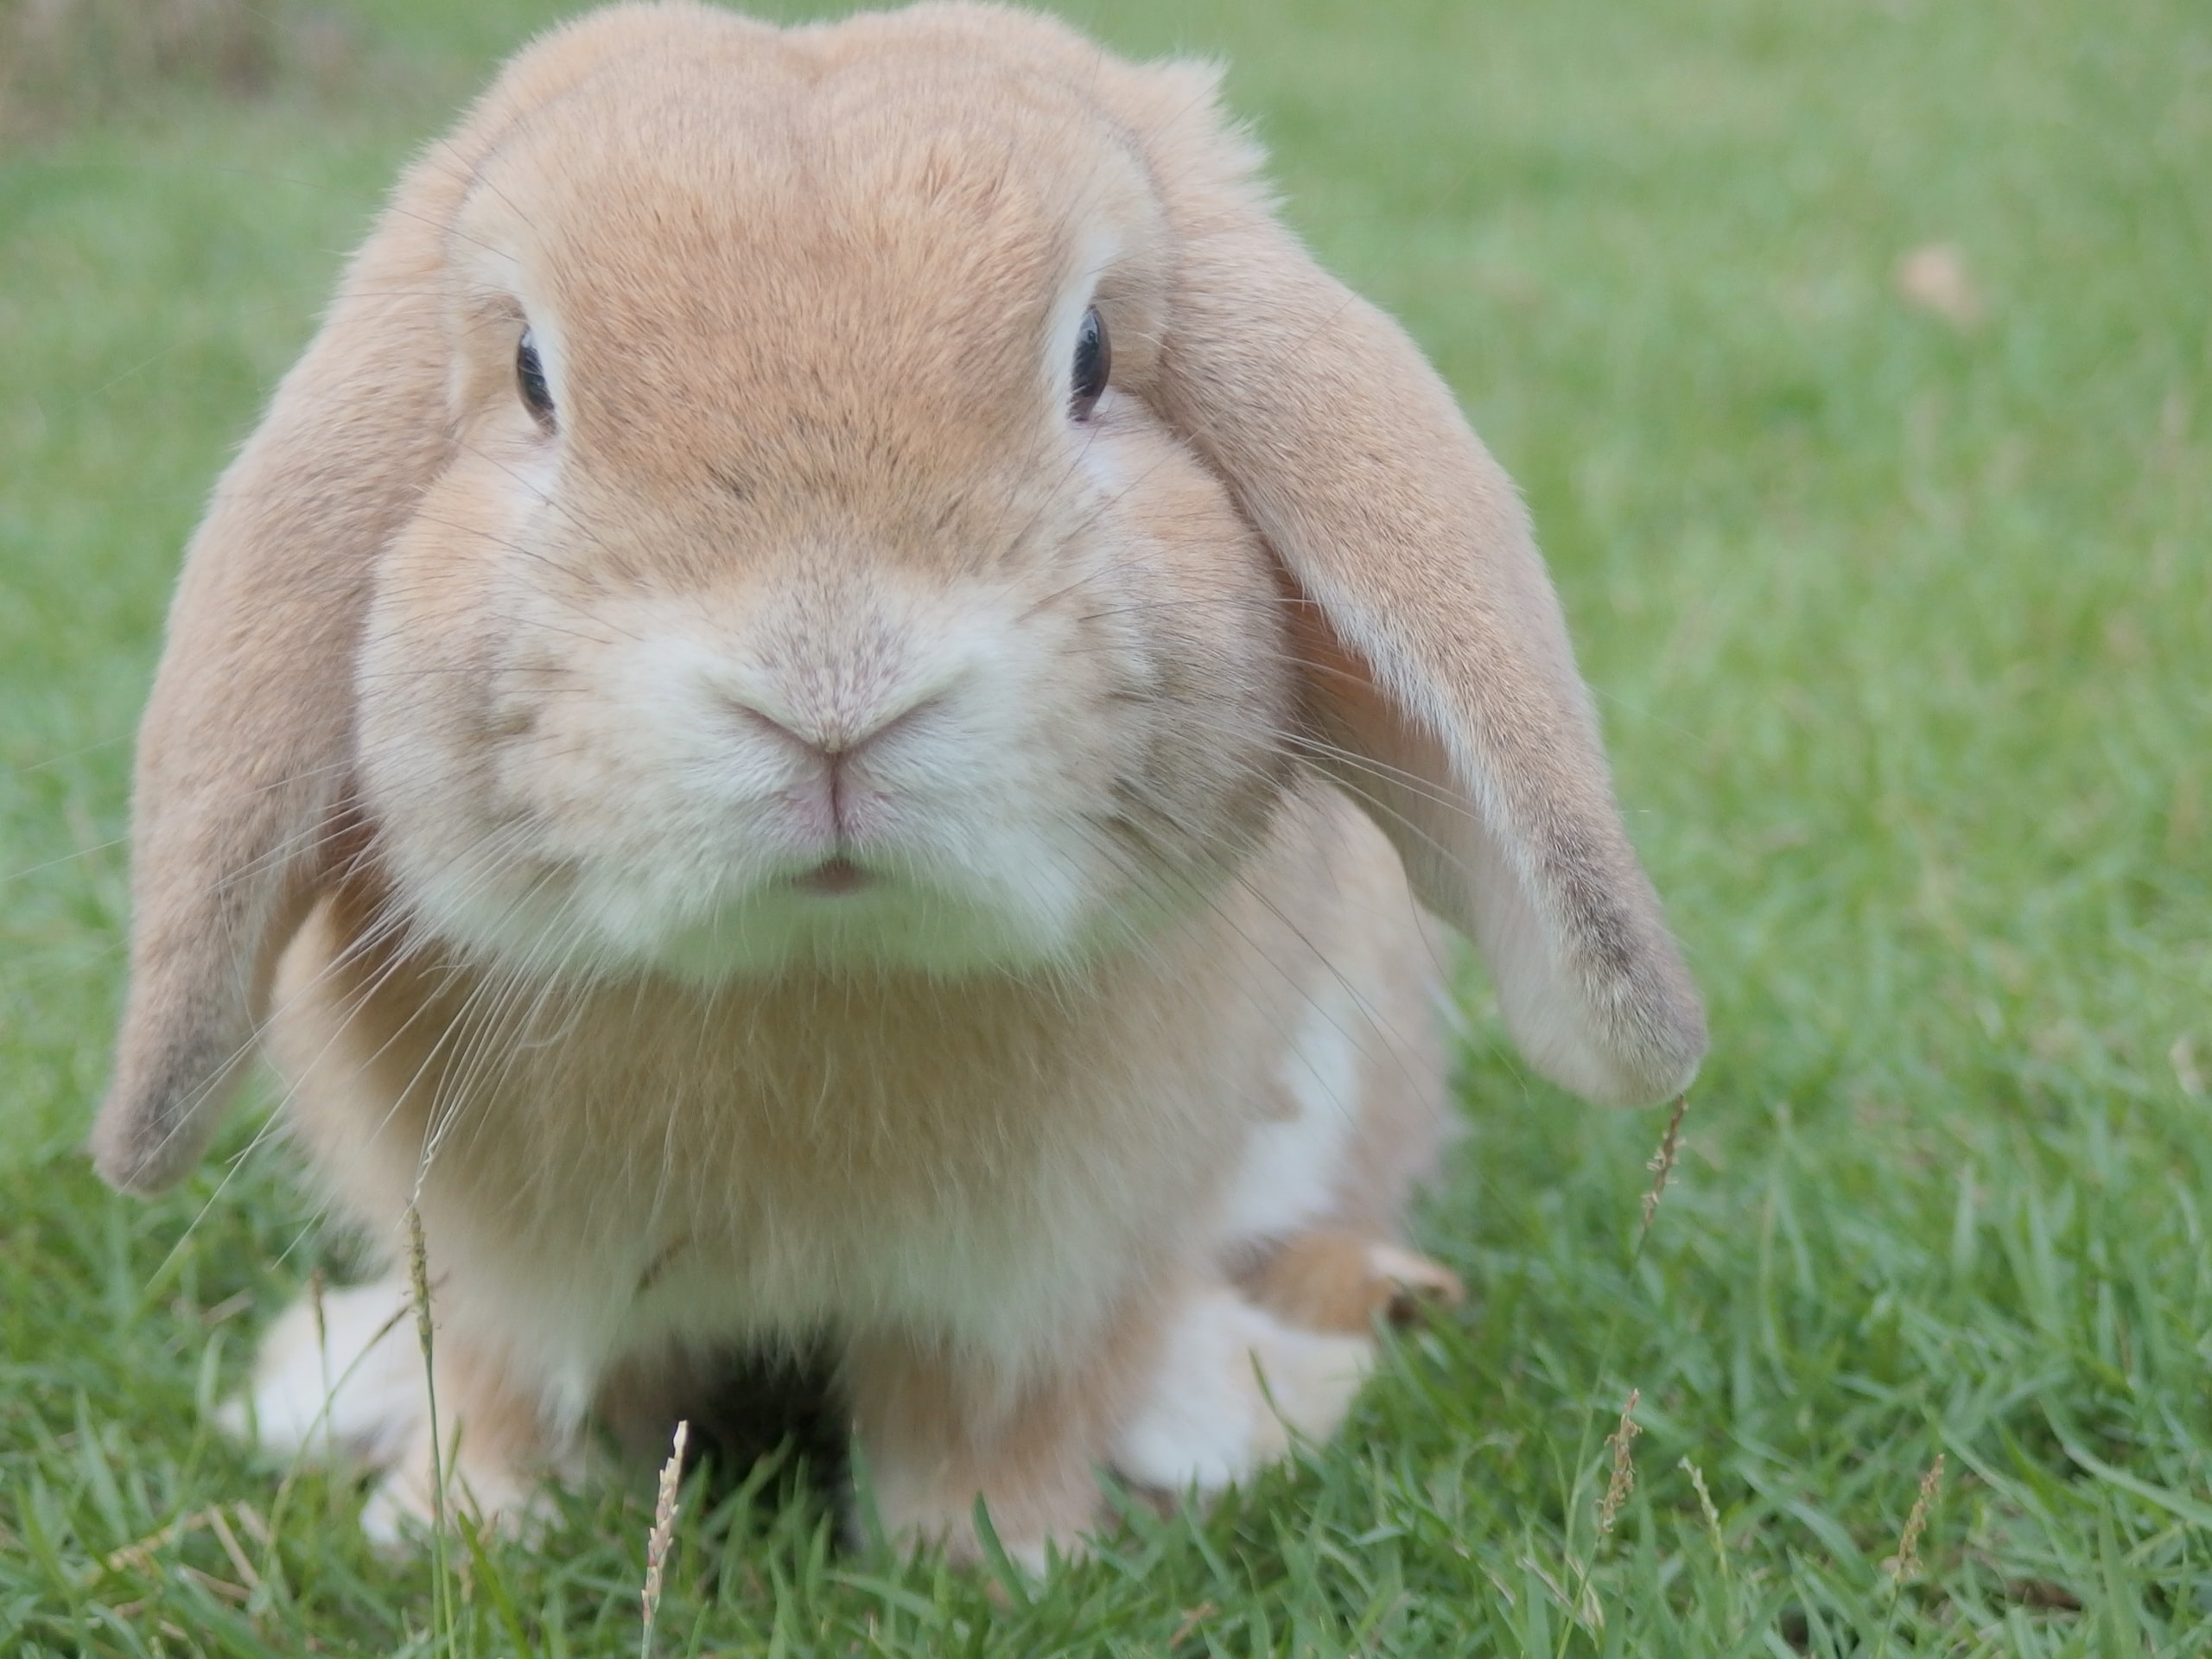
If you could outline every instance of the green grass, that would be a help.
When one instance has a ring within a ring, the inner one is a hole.
[[[1097,1],[1070,10],[1125,49],[1215,52],[1275,154],[1293,216],[1333,264],[1408,321],[1529,494],[1603,709],[1632,826],[1711,998],[1716,1040],[1649,1244],[1634,1251],[1656,1118],[1586,1109],[1525,1077],[1478,996],[1462,1141],[1421,1236],[1476,1287],[1470,1310],[1397,1345],[1346,1433],[1199,1519],[1136,1517],[1087,1565],[1033,1587],[838,1551],[823,1510],[770,1470],[729,1499],[689,1494],[660,1624],[660,1652],[728,1654],[2202,1654],[2212,1643],[2212,16],[2192,0],[1561,3]],[[77,1150],[101,1080],[121,969],[128,747],[180,542],[398,162],[545,13],[520,0],[464,9],[380,0],[346,13],[358,63],[245,101],[155,82],[0,153],[0,1643],[19,1653],[635,1652],[651,1477],[576,1500],[539,1548],[456,1546],[453,1626],[436,1630],[429,1564],[378,1560],[357,1538],[350,1489],[255,1468],[209,1426],[261,1323],[340,1248],[266,1154],[149,1206],[105,1193]],[[1934,241],[1961,250],[1987,314],[1964,329],[1900,302],[1896,261]],[[1637,1389],[1637,1484],[1610,1537],[1596,1534],[1611,1429]],[[1947,1470],[1905,1583],[1884,1570],[1936,1454]]]

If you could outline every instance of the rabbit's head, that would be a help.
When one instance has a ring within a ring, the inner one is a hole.
[[[454,137],[416,163],[353,268],[328,321],[221,488],[188,558],[141,748],[132,998],[96,1148],[111,1180],[158,1187],[196,1157],[265,1002],[270,961],[303,906],[349,861],[372,861],[402,926],[518,970],[724,976],[807,962],[937,972],[1027,971],[1140,941],[1235,875],[1296,768],[1328,772],[1393,835],[1423,899],[1483,945],[1511,1027],[1540,1069],[1593,1098],[1648,1100],[1682,1086],[1703,1049],[1701,1011],[1623,831],[1557,607],[1512,491],[1404,335],[1325,275],[1274,218],[1201,69],[1125,65],[1046,20],[985,6],[928,6],[785,33],[704,8],[618,8],[560,31],[521,56]]]
[[[1138,393],[1163,330],[1167,235],[1138,155],[1099,140],[1062,89],[1024,70],[929,47],[841,61],[711,17],[515,126],[479,165],[446,230],[443,308],[454,448],[377,569],[358,677],[359,798],[397,892],[423,927],[505,961],[567,971],[644,967],[709,977],[810,958],[944,969],[1030,966],[1091,949],[1204,896],[1264,829],[1297,709],[1281,611],[1266,555],[1213,479]]]

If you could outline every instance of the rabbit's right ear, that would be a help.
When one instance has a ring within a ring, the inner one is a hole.
[[[509,126],[625,47],[681,26],[685,10],[633,8],[605,13],[550,35],[518,60],[456,131],[409,169],[349,270],[320,334],[281,385],[260,428],[224,476],[185,559],[155,687],[140,730],[134,793],[130,977],[112,1079],[92,1136],[99,1173],[118,1188],[150,1193],[176,1182],[200,1157],[252,1047],[277,955],[342,851],[352,754],[354,659],[378,559],[453,452],[444,276],[450,229],[479,165]]]
[[[1468,428],[1447,388],[1396,324],[1327,275],[1282,225],[1251,176],[1257,155],[1213,113],[1211,72],[1173,65],[1140,71],[1118,87],[1123,120],[1141,136],[1175,246],[1157,369],[1144,395],[1213,465],[1281,563],[1308,691],[1309,752],[1395,840],[1421,901],[1474,938],[1491,963],[1508,1027],[1538,1071],[1588,1098],[1623,1104],[1656,1101],[1687,1086],[1707,1039],[1700,1000],[1622,825],[1588,698],[1576,670],[1560,608],[1512,485]]]

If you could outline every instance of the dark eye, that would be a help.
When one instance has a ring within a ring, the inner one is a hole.
[[[1106,327],[1096,308],[1088,308],[1079,327],[1072,364],[1070,410],[1071,418],[1080,422],[1089,417],[1108,383],[1111,360],[1110,346]]]
[[[554,422],[554,403],[531,330],[524,328],[517,353],[517,372],[519,392],[526,407],[541,423],[550,429]]]

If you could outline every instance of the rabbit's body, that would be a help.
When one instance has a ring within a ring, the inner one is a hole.
[[[674,1408],[724,1343],[827,1343],[891,1530],[972,1552],[976,1497],[1026,1560],[1091,1522],[1101,1464],[1148,1486],[1213,1488],[1342,1416],[1383,1305],[1452,1281],[1397,1243],[1402,1208],[1445,1122],[1431,909],[1482,946],[1508,1023],[1539,1071],[1596,1099],[1648,1101],[1684,1084],[1703,1050],[1702,1011],[1624,834],[1560,613],[1510,487],[1400,330],[1323,274],[1279,225],[1201,69],[1125,65],[1040,17],[947,4],[788,31],[675,3],[613,9],[549,35],[410,173],[194,541],[140,746],[132,993],[95,1151],[118,1185],[158,1187],[204,1147],[238,1062],[264,1037],[291,1086],[286,1113],[337,1205],[390,1250],[417,1205],[435,1306],[440,1414],[480,1510],[524,1508],[537,1475],[572,1466],[587,1414],[642,1421]],[[323,1428],[390,1473],[369,1523],[429,1510],[428,1414],[397,1351],[397,1278],[279,1322],[255,1395],[264,1442],[308,1447]]]
[[[393,1239],[416,1193],[435,1256],[471,1264],[447,1294],[462,1306],[480,1262],[515,1264],[483,1275],[486,1305],[469,1317],[537,1353],[556,1399],[580,1406],[611,1358],[671,1343],[803,1337],[822,1325],[925,1328],[1020,1373],[1080,1341],[1157,1262],[1193,1256],[1228,1273],[1256,1247],[1320,1224],[1393,1232],[1408,1178],[1427,1166],[1443,1125],[1443,1075],[1429,1001],[1431,955],[1388,842],[1331,790],[1295,798],[1247,882],[1138,950],[1049,976],[801,972],[692,988],[671,980],[505,983],[481,969],[346,949],[375,929],[350,891],[333,895],[295,943],[280,976],[271,1049],[290,1087],[288,1116],[344,1208]],[[1390,1132],[1379,1144],[1360,1122],[1370,1103]],[[1304,894],[1292,915],[1259,891]]]
[[[868,1354],[891,1342],[935,1351],[979,1417],[1012,1410],[1026,1391],[1073,1376],[1098,1395],[1077,1461],[1115,1464],[1173,1317],[1128,1331],[1130,1305],[1223,1294],[1298,1236],[1331,1230],[1387,1243],[1411,1179],[1427,1166],[1445,1122],[1432,954],[1389,843],[1325,785],[1294,794],[1243,882],[1143,947],[1047,977],[820,971],[689,987],[673,980],[507,983],[462,964],[378,949],[379,902],[356,883],[326,899],[291,947],[279,976],[271,1049],[290,1086],[289,1116],[339,1205],[379,1239],[398,1239],[410,1199],[419,1203],[458,1419],[477,1375],[493,1372],[538,1428],[503,1452],[554,1466],[612,1376],[634,1389],[726,1344],[830,1343],[864,1391]],[[1271,1427],[1255,1395],[1247,1414],[1202,1427],[1179,1468],[1143,1451],[1119,1459],[1134,1478],[1175,1488],[1243,1473]],[[1303,1426],[1326,1432],[1357,1375],[1372,1297],[1348,1303],[1348,1343],[1313,1350],[1329,1375]]]

